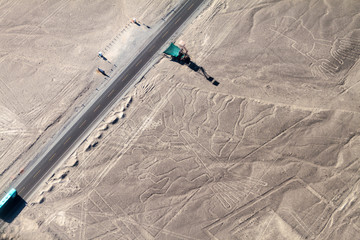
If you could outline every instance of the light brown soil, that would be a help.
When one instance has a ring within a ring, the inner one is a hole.
[[[184,31],[179,39],[184,40],[192,60],[220,84],[216,87],[199,72],[163,58],[112,112],[71,157],[63,168],[47,181],[40,196],[34,198],[15,221],[7,229],[7,235],[23,239],[32,239],[35,235],[45,239],[287,239],[357,239],[360,234],[360,160],[360,112],[359,79],[360,33],[358,28],[360,5],[359,1],[257,1],[215,0]]]

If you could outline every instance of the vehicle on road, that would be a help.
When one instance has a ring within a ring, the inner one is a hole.
[[[0,204],[0,212],[2,212],[8,208],[9,206],[14,200],[17,195],[17,192],[15,188],[11,188],[9,192],[1,199]]]

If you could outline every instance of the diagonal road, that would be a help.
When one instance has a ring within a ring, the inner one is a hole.
[[[41,183],[41,181],[56,164],[70,149],[72,145],[77,142],[87,129],[100,117],[103,110],[115,103],[118,94],[124,91],[127,85],[146,64],[152,57],[166,42],[169,38],[191,15],[204,0],[187,0],[174,16],[173,16],[159,33],[148,45],[128,66],[92,105],[78,120],[49,151],[18,185],[16,188],[20,196],[24,199]]]

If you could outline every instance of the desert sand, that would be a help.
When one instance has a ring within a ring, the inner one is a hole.
[[[19,239],[274,239],[359,239],[360,233],[360,126],[359,66],[360,48],[360,2],[355,0],[342,1],[324,0],[298,1],[294,0],[262,1],[211,0],[196,18],[186,26],[176,42],[184,41],[193,62],[203,69],[220,84],[214,85],[201,73],[163,57],[122,100],[87,139],[41,187],[18,217],[4,230],[3,237]],[[0,74],[3,84],[0,89],[6,96],[2,95],[1,126],[3,139],[0,146],[5,150],[14,145],[18,152],[3,150],[1,159],[4,171],[1,180],[5,182],[21,167],[17,159],[33,155],[75,111],[104,79],[93,71],[98,61],[96,54],[99,49],[103,49],[128,25],[128,31],[135,27],[129,23],[129,16],[140,15],[148,25],[155,24],[179,2],[173,1],[139,1],[140,9],[132,7],[131,3],[96,2],[92,4],[62,2],[52,3],[52,11],[31,4],[20,7],[28,13],[28,20],[15,20],[16,1],[2,5],[0,14],[7,16],[1,22],[2,64],[3,70]],[[114,59],[121,51],[121,47],[107,53]],[[65,20],[80,24],[75,29],[69,28]],[[53,94],[49,90],[58,80],[59,88]],[[130,45],[135,41],[124,37],[123,42]],[[145,29],[132,34],[144,36]],[[99,15],[89,19],[88,13]],[[117,11],[123,11],[125,16],[118,15]],[[46,57],[39,54],[46,51]],[[8,160],[14,162],[10,167]]]
[[[83,109],[84,105],[96,95],[98,89],[103,89],[110,81],[95,71],[99,67],[111,76],[112,70],[117,73],[133,55],[137,52],[144,42],[162,22],[161,18],[178,5],[179,1],[138,1],[138,5],[123,1],[94,1],[90,3],[83,1],[29,1],[25,3],[15,0],[0,2],[0,29],[2,33],[0,39],[0,59],[2,70],[0,74],[0,107],[1,111],[0,120],[0,181],[2,185],[7,184],[10,179],[16,179],[20,171],[27,166],[44,145],[49,144],[54,136],[66,122]],[[134,16],[144,25],[154,27],[149,29],[143,25],[138,27],[130,22]],[[97,57],[99,50],[108,58],[107,62]]]

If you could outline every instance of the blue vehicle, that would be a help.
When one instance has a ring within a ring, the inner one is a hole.
[[[0,204],[0,211],[4,210],[10,202],[12,202],[17,195],[17,192],[15,188],[13,188],[1,199]]]

